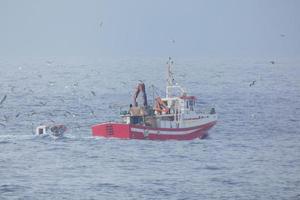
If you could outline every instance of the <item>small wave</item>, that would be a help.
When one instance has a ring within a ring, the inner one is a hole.
[[[118,185],[110,183],[99,183],[91,187],[94,189],[116,189],[121,187],[122,186]]]
[[[223,180],[222,183],[228,185],[236,185],[239,183],[232,180]]]
[[[34,138],[34,135],[16,135],[10,134],[12,135],[0,135],[0,140],[1,140],[0,142],[5,142],[3,143],[9,142],[9,143],[13,141],[22,140],[26,140]]]
[[[29,187],[19,185],[9,184],[2,184],[4,185],[0,185],[0,194],[3,193],[10,193],[18,191],[23,191],[29,188]]]
[[[7,144],[11,143],[11,141],[0,141],[0,144]]]
[[[205,166],[204,169],[211,170],[220,170],[221,168],[220,167],[212,166]]]
[[[92,159],[97,159],[101,156],[94,155],[92,156],[87,156],[87,158]]]

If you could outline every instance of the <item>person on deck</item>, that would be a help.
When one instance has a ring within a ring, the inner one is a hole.
[[[128,113],[131,115],[133,114],[131,113],[132,111],[131,112],[132,106],[132,104],[129,105],[129,109]]]

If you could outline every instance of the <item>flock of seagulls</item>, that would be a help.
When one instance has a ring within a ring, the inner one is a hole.
[[[41,111],[37,112],[37,111],[32,109],[32,110],[27,113],[24,113],[18,112],[13,116],[3,115],[3,116],[0,120],[0,128],[5,128],[7,127],[7,123],[13,119],[10,117],[19,118],[22,114],[22,116],[27,117],[33,117],[33,116],[41,114],[42,115],[46,115],[52,118],[57,116],[58,112],[61,116],[67,117],[71,117],[73,118],[77,116],[77,114],[70,112],[71,111],[60,109],[62,110],[56,109],[49,111]],[[88,111],[89,115],[95,117],[96,117],[96,114],[92,107],[88,105],[83,105],[83,108]],[[38,103],[34,105],[32,103],[32,106],[36,107],[43,107],[47,106],[49,102],[45,101],[39,101]],[[0,110],[4,105],[8,98],[8,94],[6,94],[1,98],[0,105]],[[91,90],[90,92],[94,98],[95,96],[96,98],[96,92]],[[16,86],[12,86],[10,90],[14,93],[15,87]],[[82,127],[77,123],[75,124],[77,124],[75,128],[78,129]],[[49,122],[55,123],[54,119],[49,119]],[[51,82],[50,85],[53,86],[55,82]],[[62,100],[61,98],[62,102],[64,102],[63,98]]]
[[[54,110],[51,112],[37,112],[33,110],[32,110],[27,114],[28,117],[33,116],[39,114],[46,114],[52,117],[56,116],[55,115],[55,113],[62,112],[61,114],[66,117],[70,116],[72,117],[76,117],[76,114],[73,113],[67,110]],[[3,115],[3,118],[1,119],[0,126],[4,128],[6,127],[6,123],[10,120],[10,117],[6,115]],[[91,116],[97,117],[96,116],[95,112],[90,105],[84,105],[84,108],[87,109]],[[6,93],[1,99],[0,103],[0,107],[1,109],[7,100],[8,95]],[[35,106],[47,106],[48,102],[44,101],[39,101],[37,105]],[[256,85],[257,81],[255,80],[253,80],[249,85],[249,87],[252,87]],[[13,117],[17,118],[21,116],[22,115],[26,115],[20,112],[19,112]],[[94,97],[96,97],[96,92],[92,90],[91,89],[90,94]],[[10,91],[13,92],[14,92],[16,87],[15,86],[11,86]],[[54,86],[54,82],[52,81],[51,81],[47,83],[50,86]],[[73,84],[74,87],[78,87],[78,82],[77,82]],[[276,63],[273,60],[269,62],[273,65]],[[122,82],[120,83],[125,84],[127,84],[128,83]],[[64,102],[63,98],[62,100],[61,98],[62,102]],[[53,122],[55,121],[51,120],[49,120]],[[33,93],[32,89],[31,92],[32,93]],[[79,124],[78,127],[80,127]]]
[[[0,122],[0,126],[2,127],[6,127],[6,123],[9,121],[9,117],[6,115],[4,115],[3,118],[2,122]],[[65,113],[63,114],[65,117],[70,116],[75,117],[76,115],[77,114],[72,114],[70,111],[66,110],[59,110]],[[7,94],[5,94],[2,98],[0,102],[0,107],[1,109],[3,105],[7,99]],[[90,115],[95,116],[96,116],[94,111],[90,106],[86,105],[84,107],[89,110]],[[40,101],[38,105],[39,106],[47,106],[48,102]],[[28,115],[28,116],[32,116],[38,114],[36,111],[32,110]],[[249,87],[253,87],[256,83],[256,80],[253,80],[249,85]],[[99,24],[99,28],[102,29],[103,27],[103,21],[100,21]],[[46,60],[46,64],[50,65],[54,62],[52,60],[48,60],[47,62]],[[95,97],[96,97],[96,92],[94,91],[90,91],[91,95]],[[15,118],[16,118],[20,117],[22,113],[18,112],[15,116]],[[170,39],[172,40],[168,40],[173,44],[177,43],[176,42],[175,39]],[[47,83],[50,86],[54,86],[54,82],[51,81]],[[15,91],[15,86],[11,86],[10,90],[13,92]],[[78,82],[77,82],[73,84],[74,87],[78,87]],[[270,62],[273,66],[275,63],[275,61],[271,60]],[[280,34],[281,37],[285,37],[285,34]],[[53,113],[47,113],[51,116],[53,116]],[[42,75],[38,75],[39,78],[42,78]],[[124,85],[125,85],[125,82],[120,82]],[[62,101],[63,102],[64,102],[63,98]],[[53,121],[53,122],[55,121],[51,120],[49,121]],[[21,67],[18,68],[22,69]],[[78,127],[80,127],[79,124]]]

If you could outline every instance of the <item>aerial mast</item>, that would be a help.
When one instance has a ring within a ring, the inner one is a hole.
[[[173,62],[170,56],[169,59],[167,63],[167,77],[168,75],[167,80],[166,95],[167,99],[168,98],[172,96],[170,89],[172,89],[174,82],[174,80],[172,70],[171,68],[173,64]]]

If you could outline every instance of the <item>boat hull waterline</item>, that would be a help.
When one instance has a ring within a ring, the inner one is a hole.
[[[93,136],[96,136],[110,138],[130,139],[153,140],[192,140],[198,138],[200,139],[205,137],[207,134],[209,129],[213,127],[216,123],[216,120],[208,123],[193,127],[185,128],[155,128],[147,127],[140,125],[136,125],[128,124],[113,122],[108,122],[92,126],[92,130]]]

